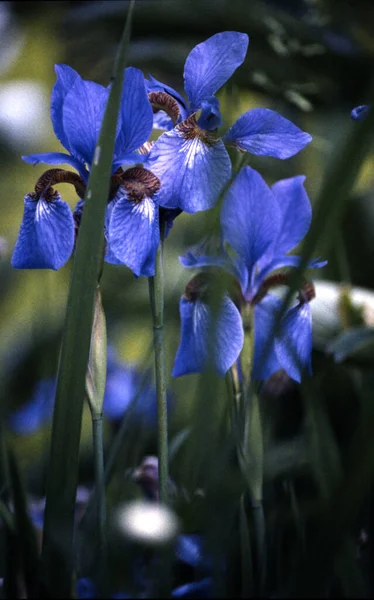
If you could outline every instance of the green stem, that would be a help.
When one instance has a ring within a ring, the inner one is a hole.
[[[159,470],[159,498],[161,503],[167,504],[168,500],[168,439],[167,406],[166,371],[165,358],[164,321],[164,281],[163,258],[164,225],[161,225],[161,241],[157,253],[156,260],[155,275],[149,278],[149,294],[152,313],[153,325],[153,339],[155,359],[156,384],[158,408],[158,448]]]
[[[107,549],[106,524],[106,508],[105,485],[104,464],[103,441],[103,421],[102,414],[92,415],[93,447],[94,453],[95,475],[96,505],[96,517],[98,537],[98,562],[99,570],[102,574],[105,568]]]

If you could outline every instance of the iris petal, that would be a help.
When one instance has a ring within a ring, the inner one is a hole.
[[[192,373],[200,373],[207,367],[209,355],[209,338],[211,327],[211,312],[209,307],[199,300],[193,303],[182,297],[180,303],[181,329],[181,340],[177,353],[172,374],[175,377]],[[237,359],[244,343],[244,335],[241,317],[239,311],[229,298],[224,296],[215,328],[215,341],[213,345],[215,353],[215,365],[219,374],[223,376]]]
[[[288,310],[282,320],[281,327],[281,331],[277,338],[275,343],[276,353],[280,364],[290,377],[300,383],[304,369],[311,375],[312,328],[310,304],[306,303],[305,304],[296,306]]]
[[[132,270],[136,276],[154,276],[155,258],[160,239],[159,229],[158,208],[156,201],[146,197],[140,202],[132,202],[125,193],[121,198],[116,201],[111,214],[108,235],[110,247],[116,257]]]
[[[187,58],[184,71],[185,89],[190,102],[192,111],[196,111],[201,107],[204,100],[207,100],[218,91],[244,61],[248,46],[248,36],[242,33],[230,31],[220,33],[216,34],[199,44],[192,50]]]
[[[250,167],[245,167],[240,172],[229,189],[224,199],[221,214],[221,224],[224,238],[232,247],[246,264],[249,272],[251,272],[256,262],[266,253],[270,251],[280,232],[281,216],[278,204],[273,194],[259,173]]]
[[[211,144],[206,143],[197,137],[190,139],[185,139],[178,125],[174,130],[161,135],[152,148],[148,161],[144,166],[154,173],[161,181],[159,200],[160,205],[169,208],[180,207],[184,212],[192,213],[209,209],[217,203],[220,195],[231,174],[231,162],[223,143],[219,140]]]
[[[271,340],[272,332],[277,311],[279,311],[282,302],[274,296],[267,295],[260,303],[254,307],[254,353],[253,378],[260,380],[266,380],[275,372],[281,368],[275,349],[275,340]]]
[[[78,74],[74,83],[63,99],[62,110],[62,116],[60,121],[67,147],[73,156],[91,165],[101,126],[104,113],[109,92],[107,88],[93,82],[83,80]]]
[[[64,153],[58,152],[51,152],[47,153],[26,155],[21,158],[26,162],[35,165],[39,163],[51,164],[53,165],[68,164],[75,168],[86,182],[88,179],[88,172],[84,165],[84,163],[70,155]]]
[[[125,71],[121,103],[120,122],[120,126],[116,141],[115,150],[115,156],[133,152],[139,148],[148,138],[152,130],[153,118],[152,108],[148,98],[143,74],[140,70],[129,66]]]
[[[206,130],[211,131],[216,129],[222,125],[222,120],[220,110],[219,102],[217,98],[213,96],[213,97],[206,101],[203,101],[201,107],[202,109],[201,114],[198,120],[198,124],[201,128]]]
[[[47,268],[57,270],[67,262],[73,252],[75,232],[74,222],[71,210],[67,203],[61,200],[60,195],[52,201],[47,201],[42,198],[37,201],[28,195],[24,199],[24,214],[12,259],[12,267],[22,269],[43,269]]]
[[[291,122],[280,115],[276,112],[268,109],[259,108],[250,110],[239,117],[232,127],[228,130],[223,139],[225,143],[235,145],[238,149],[247,151],[254,154],[264,156],[270,156],[281,159],[286,159],[296,154],[304,148],[313,139],[310,135],[304,132]]]
[[[286,254],[298,245],[307,233],[311,223],[312,215],[311,205],[303,184],[305,180],[305,176],[298,176],[281,180],[272,186],[272,190],[279,204],[282,216],[282,225],[276,247],[277,254]]]
[[[64,129],[63,111],[63,107],[66,95],[68,94],[73,87],[75,83],[80,77],[78,73],[68,65],[58,64],[54,66],[57,77],[56,82],[52,90],[51,101],[51,118],[54,129],[55,135],[66,149],[71,152],[69,141]]]

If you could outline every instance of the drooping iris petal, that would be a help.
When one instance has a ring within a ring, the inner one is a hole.
[[[63,146],[70,152],[72,151],[67,134],[65,132],[63,114],[63,107],[66,96],[73,87],[75,83],[80,77],[78,73],[74,69],[67,65],[61,64],[56,64],[55,69],[57,79],[52,90],[51,99],[51,118],[55,134]]]
[[[61,164],[68,164],[74,167],[78,171],[82,178],[86,181],[88,180],[88,172],[84,165],[84,163],[70,155],[64,153],[58,152],[51,152],[47,153],[26,155],[21,158],[26,162],[35,165],[39,163],[52,164],[52,165]]]
[[[282,368],[278,360],[275,348],[275,341],[273,338],[273,330],[276,314],[279,310],[282,302],[276,297],[268,294],[259,304],[254,307],[254,351],[253,378],[260,380],[266,380],[275,372]]]
[[[291,122],[274,111],[262,108],[249,110],[239,117],[232,127],[228,130],[223,138],[224,142],[233,145],[239,149],[244,150],[257,155],[266,156],[270,156],[281,159],[286,159],[296,154],[304,148],[307,144],[311,142],[312,138],[309,134],[304,132]]]
[[[41,197],[38,201],[27,194],[24,200],[24,214],[11,263],[14,268],[25,269],[51,269],[56,270],[63,266],[71,256],[74,245],[74,222],[71,210],[67,203],[63,201],[59,195],[50,202]]]
[[[61,125],[67,142],[67,147],[72,155],[90,165],[93,160],[94,151],[96,146],[109,93],[108,89],[94,82],[84,80],[77,74],[74,84],[64,97],[62,107]]]
[[[281,366],[293,380],[300,382],[304,370],[311,374],[312,329],[311,314],[311,309],[309,303],[305,303],[300,306],[298,305],[288,310],[282,320],[280,332],[276,339],[275,346],[277,357]]]
[[[213,97],[206,101],[203,101],[201,107],[202,110],[198,122],[199,127],[206,130],[212,130],[216,129],[222,125],[222,120],[220,111],[219,102],[217,98],[213,96]]]
[[[279,255],[287,253],[297,246],[305,236],[309,229],[312,217],[312,212],[311,205],[303,184],[305,180],[305,176],[297,176],[290,178],[281,180],[272,186],[272,190],[279,204],[282,216],[282,224],[279,237],[276,246],[276,251]]]
[[[140,70],[132,67],[127,67],[125,73],[121,102],[121,107],[119,125],[119,129],[116,140],[115,147],[115,157],[122,156],[126,153],[131,153],[138,149],[146,141],[147,141],[152,130],[153,118],[152,108],[148,98],[143,74]]]
[[[273,194],[259,173],[250,167],[245,167],[240,172],[229,189],[224,199],[221,214],[221,224],[224,238],[232,247],[246,264],[249,272],[251,272],[255,264],[265,253],[269,253],[278,237],[281,224],[281,216],[278,204]]]
[[[357,121],[361,121],[365,119],[370,109],[370,105],[361,105],[356,107],[352,110],[350,115],[352,119]]]
[[[190,53],[186,60],[184,72],[185,90],[190,102],[192,111],[198,110],[201,106],[203,101],[208,99],[218,91],[231,76],[238,67],[243,63],[247,51],[249,39],[247,35],[242,33],[230,31],[220,33],[216,34],[196,46]]]
[[[190,139],[185,139],[178,125],[172,131],[162,134],[153,146],[145,167],[154,173],[161,180],[161,188],[158,196],[160,205],[169,208],[180,207],[184,212],[192,213],[209,209],[217,203],[221,192],[231,175],[231,162],[227,152],[221,140],[214,141],[214,143],[206,143],[198,137]]]
[[[214,589],[213,584],[213,580],[211,577],[207,577],[202,580],[190,583],[184,584],[172,590],[171,597],[174,598],[186,598],[190,599],[197,598],[209,598],[213,597]]]
[[[29,401],[9,415],[7,422],[10,429],[18,434],[26,435],[34,433],[36,431],[51,419],[53,411],[55,391],[56,383],[54,379],[47,379],[39,381],[36,385]]]
[[[214,351],[214,361],[218,373],[223,376],[236,360],[242,348],[244,340],[244,335],[241,317],[239,311],[230,299],[226,297],[223,298],[216,324],[214,328],[211,323],[211,312],[208,306],[200,300],[191,303],[183,296],[180,302],[181,330],[181,339],[175,360],[172,375],[175,377],[191,373],[200,373],[206,368],[209,358],[209,347]],[[209,338],[211,334],[214,329],[214,344],[210,344]]]
[[[146,197],[139,202],[134,202],[128,197],[127,193],[123,193],[121,197],[116,201],[111,214],[108,235],[110,247],[115,256],[127,266],[138,276],[154,276],[155,258],[160,239],[158,209],[157,203],[153,199]]]
[[[110,264],[121,265],[125,265],[121,260],[117,258],[112,249],[110,244],[109,237],[109,228],[110,220],[113,209],[117,199],[113,199],[113,200],[109,202],[106,208],[105,217],[105,229],[104,227],[105,235],[105,248],[104,261]]]

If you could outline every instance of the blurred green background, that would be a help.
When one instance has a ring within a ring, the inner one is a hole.
[[[192,47],[221,30],[236,30],[249,34],[250,44],[246,60],[219,94],[225,128],[250,107],[267,107],[278,111],[313,136],[313,141],[302,153],[287,161],[250,156],[250,165],[258,169],[269,183],[298,174],[307,175],[306,186],[313,204],[333,152],[338,152],[351,129],[357,126],[349,117],[352,107],[370,101],[374,51],[374,3],[369,0],[287,0],[137,0],[129,60],[130,64],[183,92],[183,64]],[[55,80],[54,63],[67,63],[83,77],[107,85],[121,32],[127,3],[122,1],[46,2],[0,2],[0,185],[3,216],[1,220],[0,315],[1,400],[4,413],[28,400],[36,380],[55,373],[72,261],[58,272],[12,270],[10,260],[22,216],[24,195],[33,189],[37,177],[49,167],[28,165],[21,160],[22,154],[63,150],[53,133],[49,112],[50,93]],[[316,255],[328,259],[328,267],[312,276],[332,283],[317,285],[317,299],[313,302],[315,331],[314,378],[300,388],[284,377],[274,377],[265,390],[262,407],[265,418],[265,441],[270,444],[264,476],[277,482],[270,495],[272,500],[290,498],[294,472],[301,475],[299,493],[308,500],[327,493],[335,475],[340,472],[365,398],[370,396],[374,355],[372,346],[337,366],[326,348],[340,331],[353,325],[374,326],[374,303],[371,291],[374,287],[374,159],[372,151],[365,161],[349,201],[328,233],[329,249],[325,252],[326,236],[319,239]],[[125,362],[143,364],[152,339],[147,280],[136,280],[128,269],[105,264],[102,282],[103,301],[107,318],[109,339]],[[206,233],[210,215],[203,213],[178,217],[167,241],[165,258],[167,362],[170,373],[179,338],[178,301],[192,273],[182,269],[177,257]],[[199,376],[169,381],[176,405],[170,430],[174,434],[187,424],[193,408]],[[22,466],[29,467],[47,448],[48,430],[30,438],[14,438]],[[302,421],[310,433],[307,457],[297,448],[286,447],[271,456],[271,442],[284,442],[299,433]],[[60,192],[73,208],[77,200],[69,187],[60,185]],[[305,483],[305,461],[314,473],[309,483]],[[89,445],[90,423],[86,417],[84,439]],[[287,451],[292,453],[291,468],[287,459]]]

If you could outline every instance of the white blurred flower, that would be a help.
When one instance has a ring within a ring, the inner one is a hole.
[[[115,520],[118,527],[125,536],[140,543],[151,545],[160,545],[172,542],[178,534],[179,530],[179,524],[178,519],[174,513],[168,507],[155,503],[144,501],[136,501],[122,505],[117,510]]]
[[[36,147],[46,136],[50,132],[49,113],[49,99],[47,91],[37,82],[30,80],[14,80],[0,85],[0,133],[5,136],[8,142],[17,149],[22,149],[26,154],[28,147]]]

